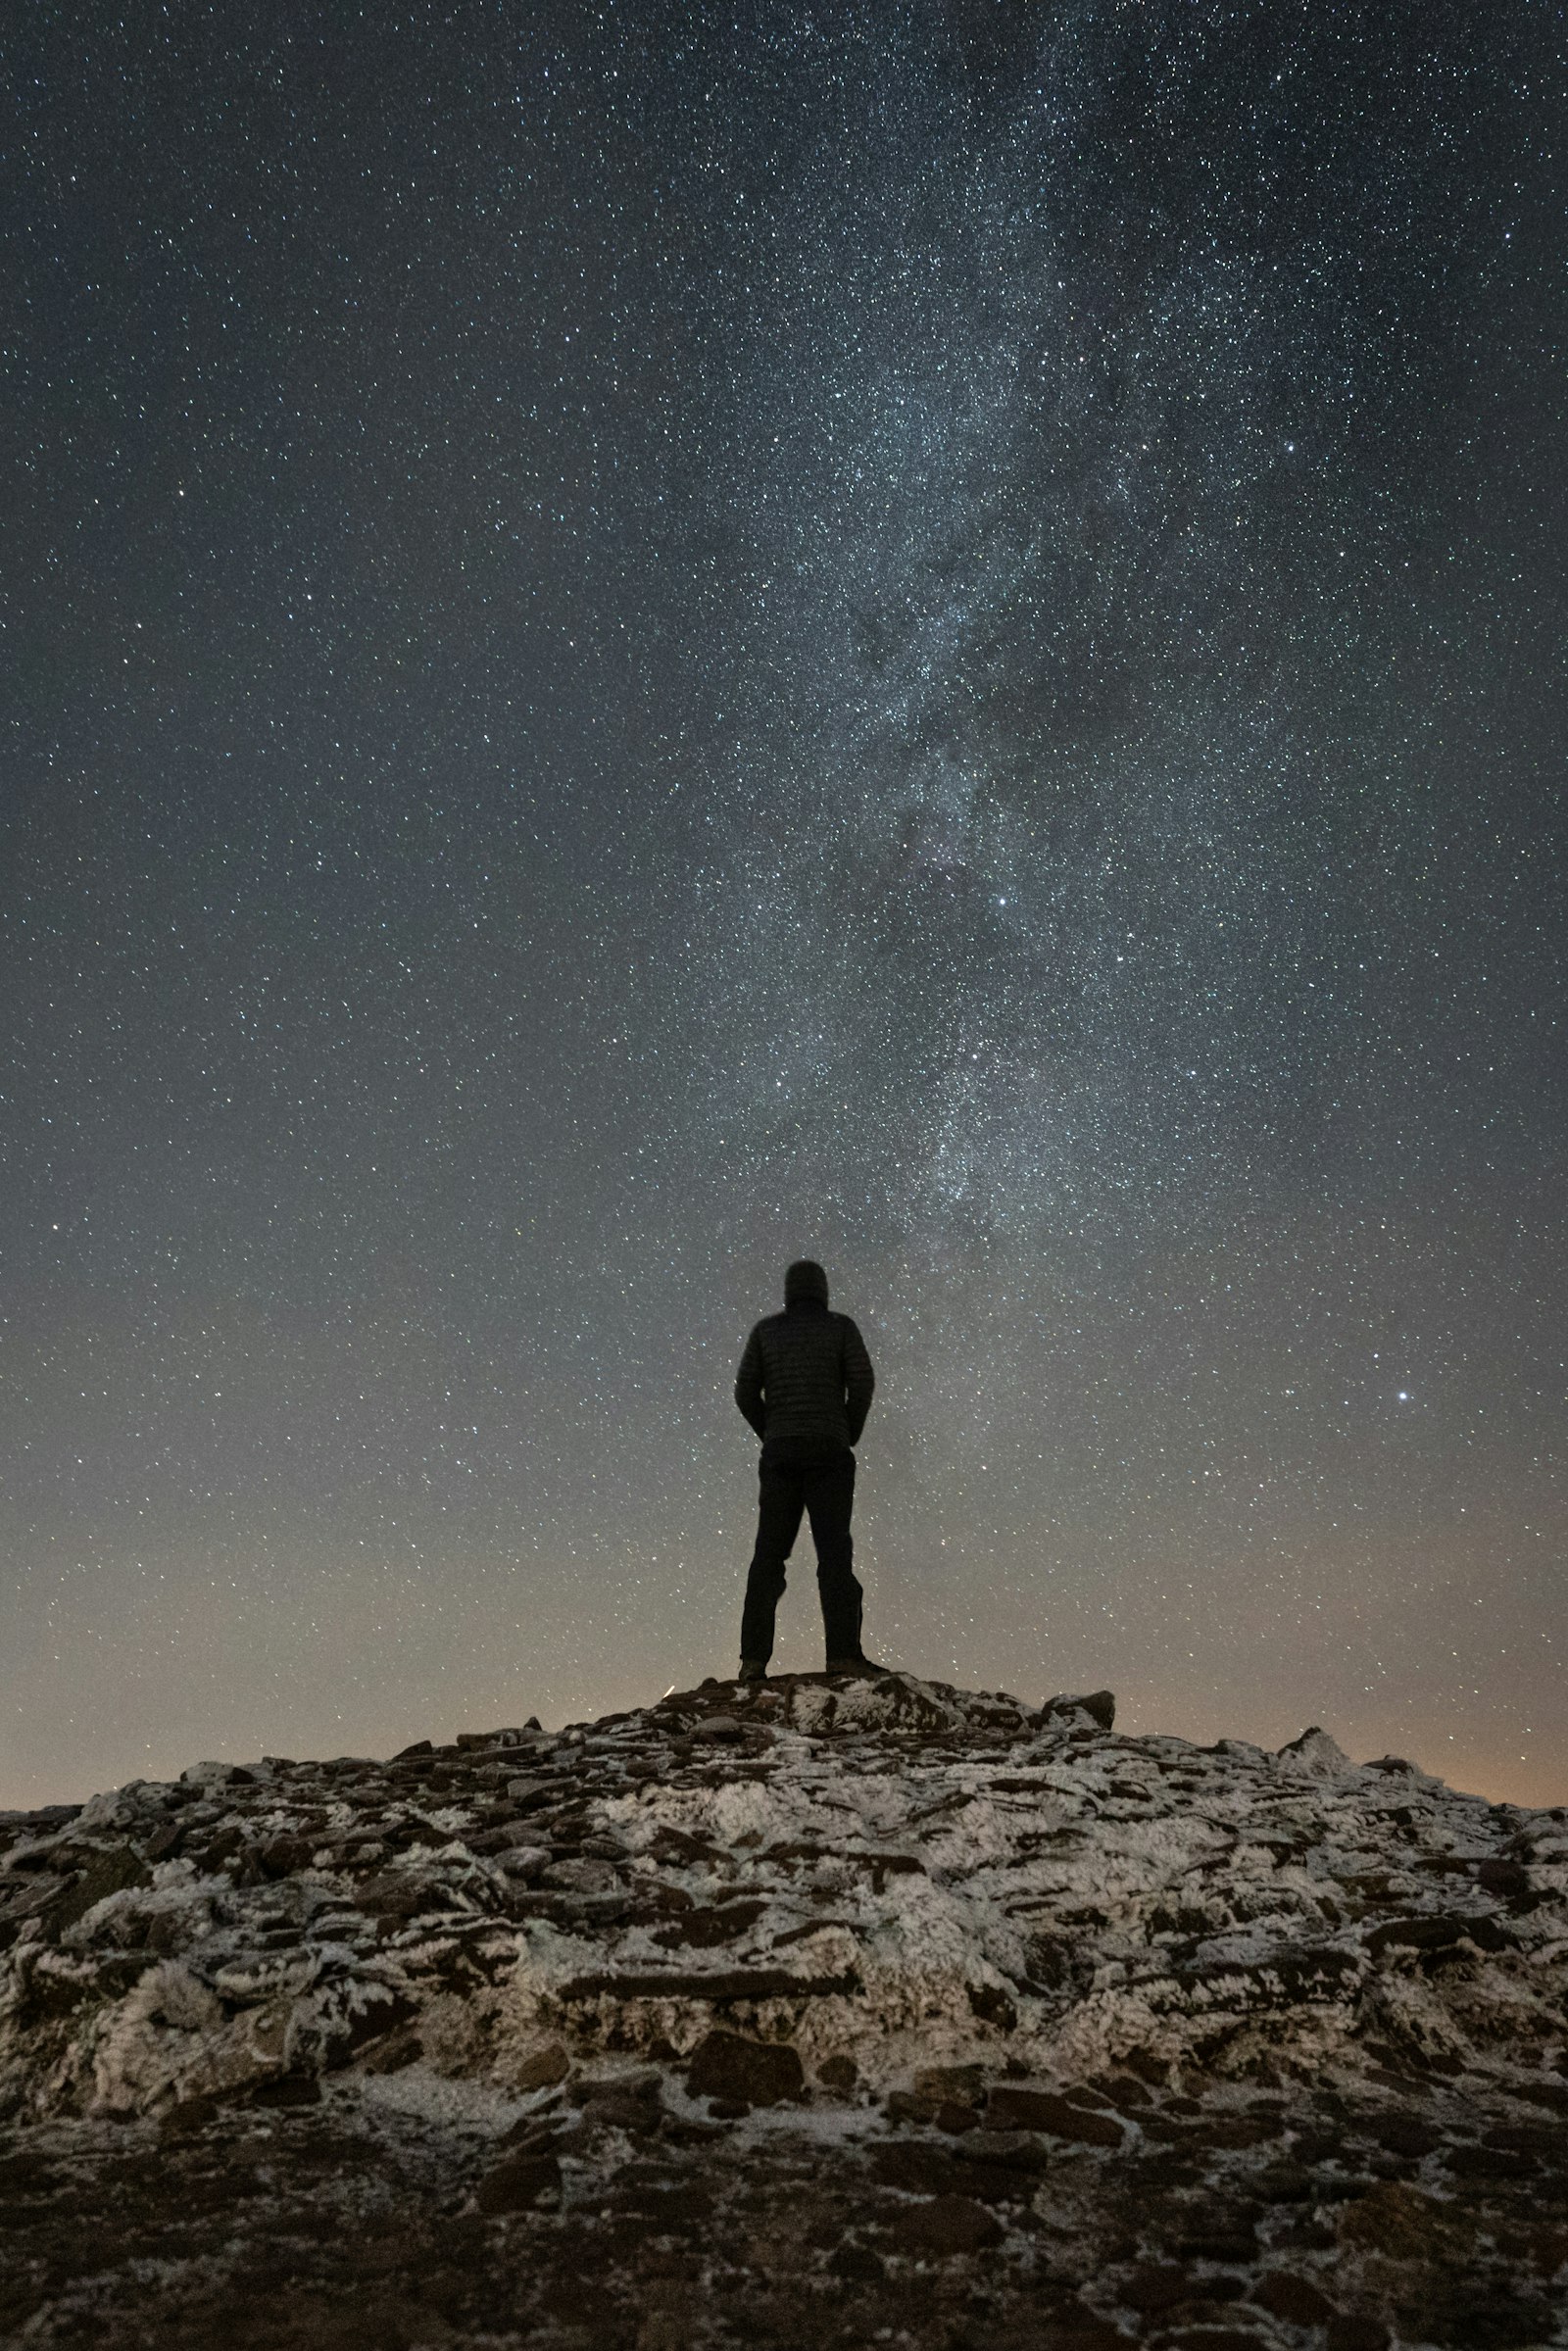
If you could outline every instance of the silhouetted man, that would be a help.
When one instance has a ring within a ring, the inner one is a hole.
[[[772,1652],[776,1605],[786,1586],[785,1567],[805,1510],[809,1513],[825,1637],[827,1672],[881,1673],[861,1652],[862,1589],[853,1573],[852,1514],[858,1443],[872,1400],[875,1375],[861,1336],[851,1317],[828,1311],[828,1280],[820,1264],[805,1259],[792,1262],[785,1275],[785,1311],[758,1322],[748,1340],[735,1385],[735,1402],[761,1440],[759,1533],[748,1578],[741,1637],[741,1679],[760,1681]]]

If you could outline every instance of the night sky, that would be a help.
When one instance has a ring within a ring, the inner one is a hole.
[[[1564,1661],[1565,734],[1564,64],[1560,11],[1542,0],[1009,0],[777,6],[40,5],[8,36],[0,648],[0,1804],[61,1799],[205,1757],[370,1753],[537,1715],[554,1725],[734,1671],[757,1451],[730,1395],[743,1341],[799,1252],[820,1257],[878,1368],[856,1509],[868,1646],[922,1674],[1033,1697],[1109,1685],[1126,1728],[1277,1742],[1319,1721],[1357,1758],[1396,1751],[1494,1798],[1568,1799]],[[809,1539],[801,1538],[775,1668],[821,1664]]]

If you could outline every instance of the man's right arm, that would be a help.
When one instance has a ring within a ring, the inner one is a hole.
[[[734,1393],[736,1404],[759,1437],[762,1438],[765,1433],[762,1358],[758,1330],[754,1328],[746,1346],[737,1376]]]

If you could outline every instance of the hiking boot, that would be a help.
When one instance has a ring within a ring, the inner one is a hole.
[[[766,1665],[759,1661],[742,1659],[737,1679],[744,1684],[762,1683],[766,1678]]]
[[[828,1657],[825,1668],[827,1674],[868,1679],[883,1678],[894,1670],[858,1653],[847,1657]]]

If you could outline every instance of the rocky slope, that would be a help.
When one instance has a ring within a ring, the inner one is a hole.
[[[1383,2345],[1568,2345],[1568,1815],[1487,1805],[1392,1757],[1357,1768],[1319,1731],[1280,1751],[1116,1735],[1109,1697],[1030,1705],[904,1678],[874,1684],[798,1677],[751,1690],[721,1683],[563,1735],[514,1729],[374,1761],[205,1766],[43,1815],[0,1817],[1,2336],[6,2342],[256,2346],[624,2345],[632,2351],[737,2342],[1258,2351],[1382,2351]]]

